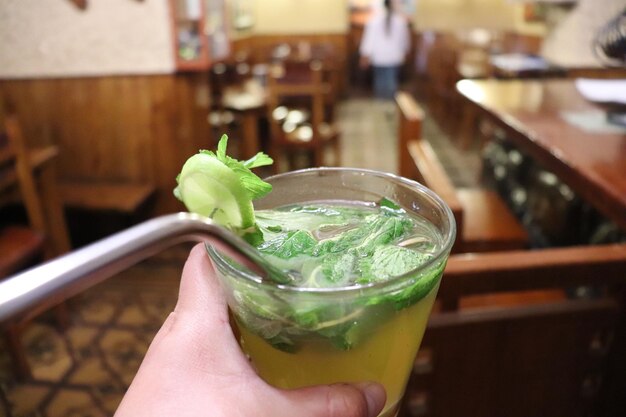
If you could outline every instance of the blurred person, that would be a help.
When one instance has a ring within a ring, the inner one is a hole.
[[[374,93],[377,98],[392,99],[398,87],[398,76],[400,68],[404,62],[410,46],[410,37],[408,23],[405,17],[395,11],[391,0],[384,0],[382,12],[375,12],[365,27],[360,48],[360,66],[364,69],[371,65],[373,69]]]
[[[380,384],[364,382],[360,383],[324,385],[293,390],[278,389],[264,382],[255,372],[249,360],[241,350],[230,326],[227,303],[203,244],[194,247],[183,270],[178,301],[174,311],[169,316],[153,340],[139,370],[116,412],[115,417],[169,416],[190,417],[254,416],[263,417],[338,417],[376,417],[386,402],[384,389]]]

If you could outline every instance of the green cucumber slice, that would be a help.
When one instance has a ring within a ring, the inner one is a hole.
[[[254,210],[249,194],[240,181],[240,176],[214,156],[206,153],[199,153],[189,158],[184,165],[178,178],[177,194],[188,210],[211,218],[223,226],[245,229],[254,226]]]

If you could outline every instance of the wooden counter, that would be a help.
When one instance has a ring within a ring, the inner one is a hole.
[[[505,129],[512,142],[558,176],[582,197],[606,216],[616,222],[622,229],[626,230],[626,134],[622,132],[597,133],[582,129],[568,122],[562,115],[567,112],[582,112],[602,110],[596,105],[587,101],[578,93],[573,79],[558,80],[487,80],[483,81],[463,80],[457,83],[457,90],[481,112],[486,113]]]

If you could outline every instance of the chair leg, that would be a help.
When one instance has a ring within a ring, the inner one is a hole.
[[[31,376],[31,371],[27,359],[25,350],[21,342],[21,334],[22,326],[18,325],[9,325],[6,329],[6,338],[8,350],[12,360],[12,364],[16,377],[20,380],[28,380]]]
[[[63,302],[54,308],[53,312],[55,317],[56,322],[60,330],[66,330],[70,327],[71,321],[71,317],[69,308],[67,302]]]
[[[339,139],[335,140],[333,144],[334,160],[335,166],[341,166],[342,164],[341,149],[341,144]]]
[[[324,148],[319,146],[313,149],[313,158],[314,166],[317,167],[324,166]]]
[[[271,166],[272,172],[274,175],[280,173],[281,164],[282,150],[279,146],[273,143],[270,146],[269,153],[274,162]]]
[[[42,198],[46,208],[44,215],[48,226],[49,234],[48,244],[51,248],[52,255],[57,256],[69,252],[71,247],[65,216],[56,181],[57,176],[55,167],[51,165],[44,168],[40,176],[39,180]]]
[[[463,107],[464,113],[463,111],[462,119],[460,123],[460,130],[458,135],[460,140],[460,147],[463,151],[469,149],[474,139],[475,134],[478,115],[475,106],[465,104]]]

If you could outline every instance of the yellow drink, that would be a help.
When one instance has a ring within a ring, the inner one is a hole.
[[[247,238],[278,269],[285,271],[285,276],[268,276],[263,280],[209,248],[209,254],[215,265],[241,336],[241,345],[262,378],[276,387],[290,389],[313,385],[339,383],[378,382],[384,386],[388,398],[380,417],[391,417],[397,413],[455,235],[454,220],[451,212],[437,196],[417,183],[387,174],[364,170],[333,168],[322,168],[292,172],[267,179],[275,188],[266,198],[255,204],[257,227]]]
[[[343,382],[375,381],[381,383],[385,388],[387,395],[387,401],[381,417],[392,416],[396,413],[412,368],[412,364],[418,350],[438,288],[434,288],[429,295],[408,308],[395,312],[366,336],[363,341],[350,350],[342,350],[323,340],[315,339],[303,344],[296,353],[288,353],[274,348],[263,339],[250,332],[243,325],[239,326],[243,350],[249,355],[260,376],[269,383],[280,388],[296,388],[305,386]]]

